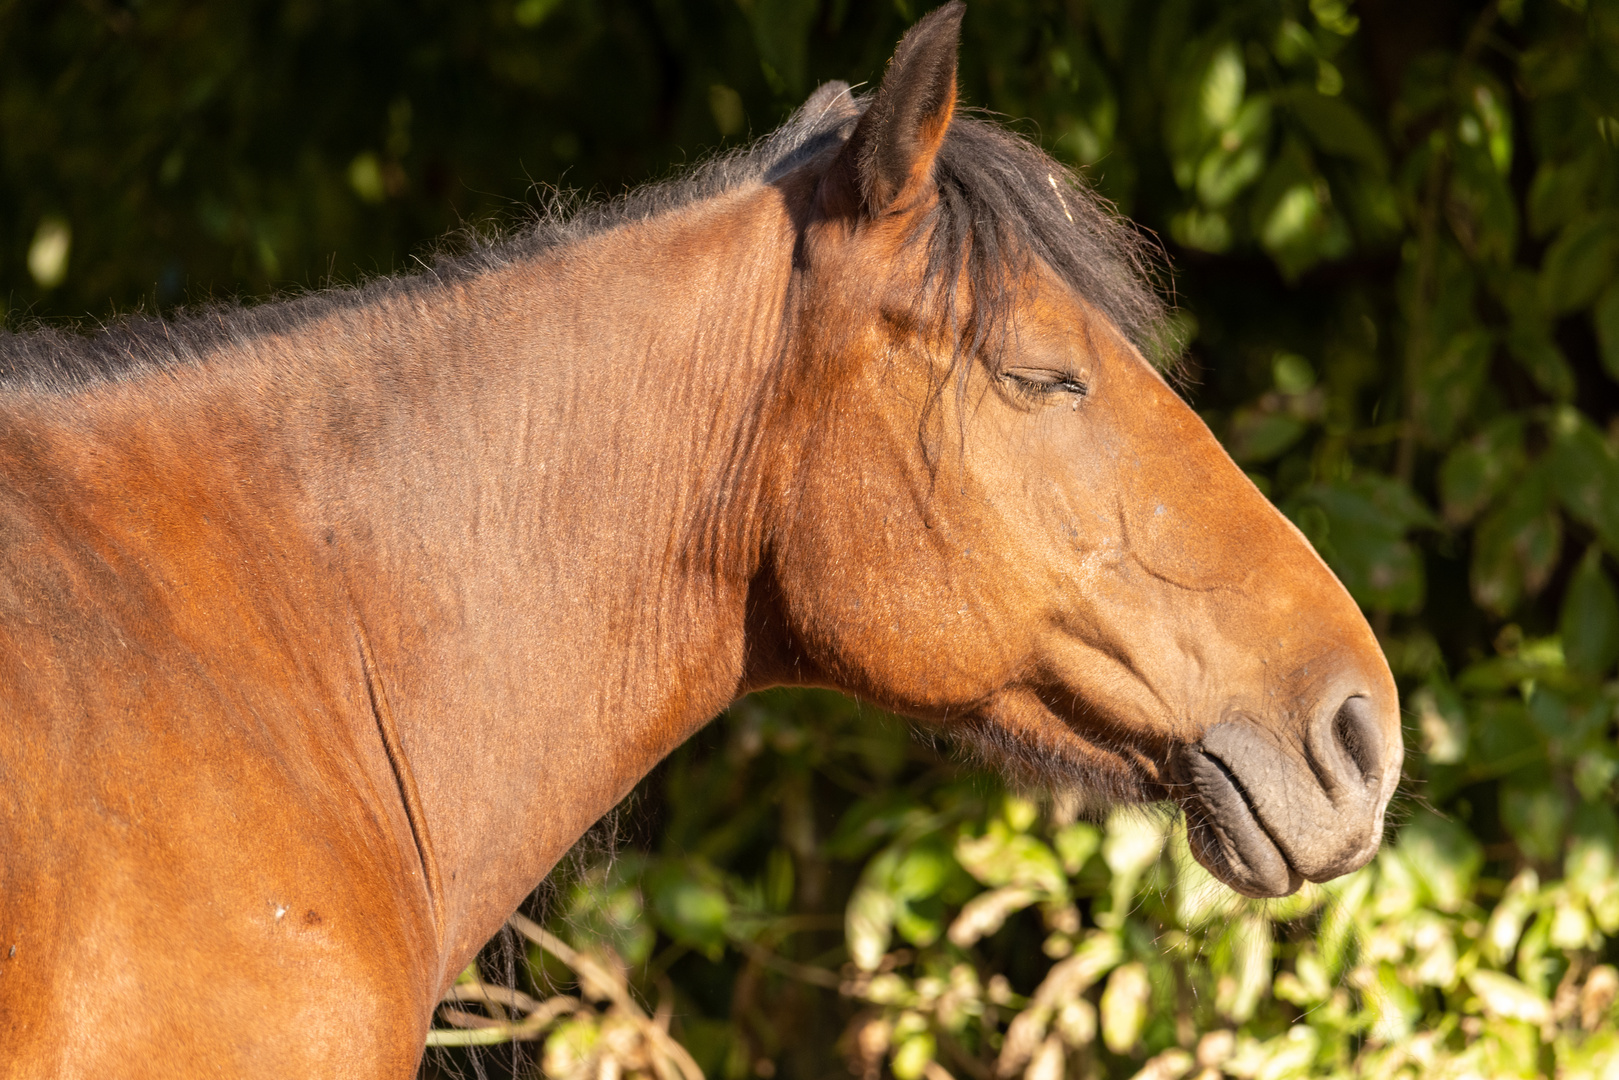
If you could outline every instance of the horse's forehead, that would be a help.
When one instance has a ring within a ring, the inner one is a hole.
[[[1105,312],[1043,263],[1036,261],[1013,278],[1005,297],[1005,310],[1000,313],[1008,328],[1008,340],[1014,345],[1060,339],[1088,359],[1114,358],[1138,363],[1156,371],[1124,333]]]

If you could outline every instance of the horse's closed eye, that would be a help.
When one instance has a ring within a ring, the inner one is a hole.
[[[1001,370],[1000,377],[1002,381],[1020,394],[1040,398],[1059,395],[1085,396],[1089,391],[1088,381],[1081,375],[1073,372],[1049,369],[1011,368]]]

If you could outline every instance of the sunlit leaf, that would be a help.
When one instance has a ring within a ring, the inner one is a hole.
[[[1101,998],[1099,1010],[1104,1044],[1112,1051],[1119,1054],[1127,1053],[1136,1045],[1147,1016],[1147,1008],[1151,992],[1146,965],[1139,962],[1132,962],[1115,969],[1109,978]]]
[[[1159,858],[1165,842],[1167,830],[1163,821],[1132,807],[1120,807],[1109,816],[1101,847],[1103,859],[1116,876],[1134,878]]]
[[[846,906],[844,929],[851,959],[863,971],[873,971],[878,968],[892,938],[893,922],[898,910],[898,902],[886,887],[888,875],[898,855],[890,851],[880,855],[867,865]]]
[[[1405,825],[1400,835],[1399,846],[1406,862],[1417,874],[1434,906],[1442,911],[1456,912],[1472,895],[1475,880],[1484,862],[1483,847],[1462,825],[1425,810],[1418,810]]]
[[[1431,682],[1411,697],[1411,709],[1416,715],[1424,753],[1430,762],[1437,764],[1456,764],[1465,760],[1468,746],[1468,730],[1465,712],[1461,700],[1452,688],[1439,682]]]
[[[998,931],[1010,914],[1028,907],[1042,898],[1041,891],[1021,886],[1003,886],[985,892],[969,900],[947,930],[949,939],[956,946],[967,948],[982,938]]]
[[[963,834],[956,844],[955,857],[966,870],[986,885],[999,886],[1014,884],[1034,889],[1052,897],[1066,893],[1066,876],[1056,856],[1048,846],[1035,837],[1013,831],[1000,820],[991,822],[983,835],[978,837]]]
[[[928,1065],[933,1061],[936,1051],[935,1037],[929,1032],[923,1031],[909,1036],[899,1043],[891,1059],[890,1067],[897,1080],[920,1080],[925,1074]]]
[[[1539,877],[1533,869],[1526,868],[1515,876],[1492,912],[1483,939],[1486,956],[1497,965],[1504,965],[1511,957],[1521,937],[1525,920],[1534,910],[1539,901]]]
[[[1581,806],[1576,813],[1571,831],[1572,835],[1563,867],[1568,890],[1587,906],[1601,932],[1610,936],[1619,931],[1619,821],[1612,806],[1588,803]]]
[[[1101,834],[1097,827],[1087,822],[1076,822],[1060,828],[1053,838],[1053,844],[1065,872],[1071,875],[1078,874],[1089,858],[1100,848]]]
[[[1530,987],[1502,973],[1480,969],[1469,974],[1466,978],[1470,987],[1478,996],[1487,1014],[1496,1018],[1520,1020],[1535,1024],[1543,1023],[1549,1016],[1549,1004]]]
[[[1235,44],[1227,43],[1214,52],[1206,70],[1200,89],[1199,101],[1202,118],[1209,128],[1216,130],[1224,128],[1235,120],[1245,94],[1245,71],[1241,54]]]
[[[688,943],[716,960],[725,948],[727,926],[732,912],[731,904],[724,890],[708,871],[698,865],[665,861],[657,866],[647,880],[653,908],[663,929],[676,939]]]
[[[1229,955],[1229,965],[1224,973],[1217,972],[1215,1008],[1232,1020],[1241,1024],[1251,1017],[1264,994],[1269,990],[1272,976],[1273,939],[1270,918],[1250,914],[1232,921],[1225,933],[1221,951]]]

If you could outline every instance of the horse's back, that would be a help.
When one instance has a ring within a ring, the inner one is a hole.
[[[419,1049],[424,987],[410,977],[435,948],[407,845],[402,847],[397,794],[386,788],[386,760],[347,723],[360,689],[320,655],[336,646],[297,604],[308,597],[280,595],[264,570],[279,554],[250,544],[231,551],[229,530],[191,540],[119,529],[127,509],[98,514],[49,479],[30,485],[26,463],[0,461],[0,1076],[277,1075],[408,1075]]]

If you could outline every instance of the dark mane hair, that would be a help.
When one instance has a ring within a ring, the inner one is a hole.
[[[747,147],[714,157],[669,180],[644,185],[617,198],[584,202],[558,192],[533,222],[508,237],[464,230],[459,253],[441,253],[424,272],[376,278],[359,286],[338,286],[256,305],[214,303],[166,318],[142,314],[127,316],[86,335],[73,327],[37,325],[20,334],[0,328],[0,386],[59,392],[184,365],[261,335],[286,332],[332,311],[436,290],[441,284],[540,256],[607,229],[648,219],[756,182],[771,183],[835,151],[847,138],[870,99],[853,97],[844,83],[828,83],[779,128]],[[975,354],[1002,324],[1011,304],[1010,283],[1030,258],[1042,261],[1112,322],[1150,361],[1167,364],[1179,350],[1170,335],[1166,306],[1156,289],[1162,265],[1157,248],[1077,176],[1030,141],[982,115],[957,111],[934,167],[940,199],[929,223],[928,279],[952,321],[959,321],[961,357]],[[958,311],[954,292],[964,277],[973,293],[973,310]]]

